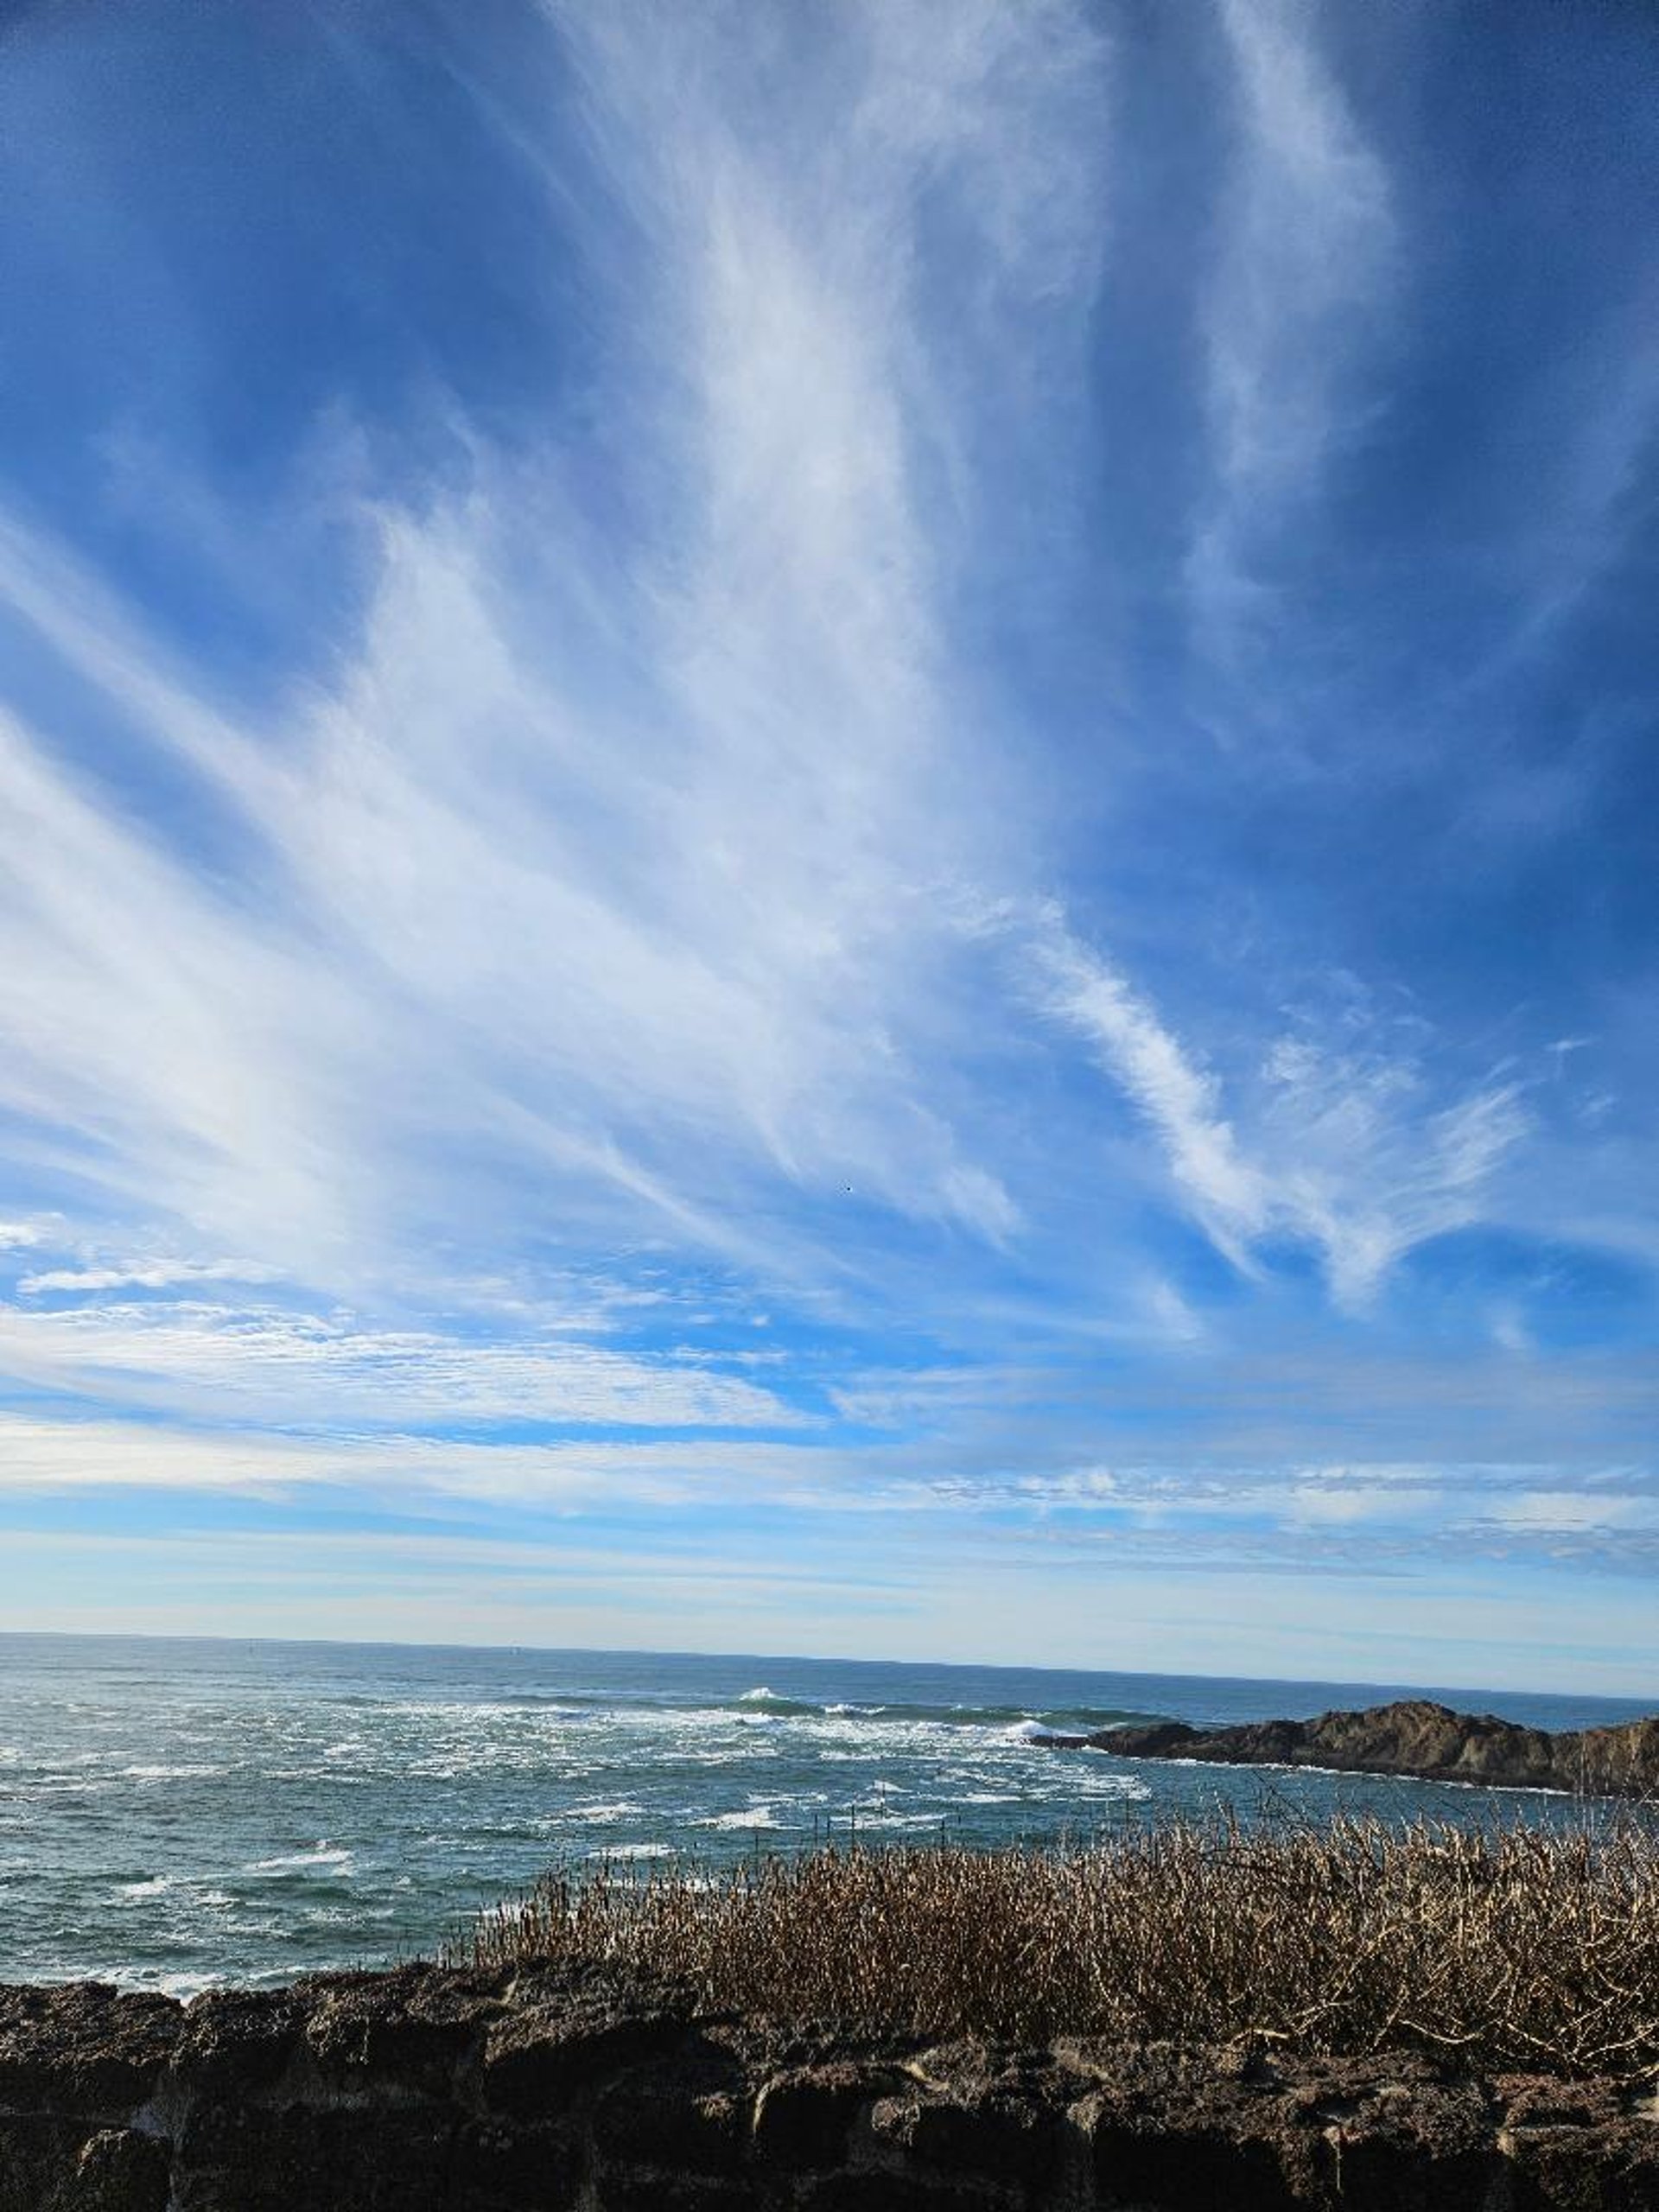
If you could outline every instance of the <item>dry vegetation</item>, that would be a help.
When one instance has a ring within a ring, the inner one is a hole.
[[[1642,1814],[1571,1829],[1419,1823],[1404,1828],[1350,1817],[1318,1828],[1168,1821],[1073,1849],[979,1852],[957,1847],[827,1849],[719,1871],[668,1864],[644,1872],[618,1865],[550,1875],[528,1899],[483,1919],[460,1955],[493,1966],[551,1958],[612,1961],[687,1980],[715,2007],[846,2018],[935,2035],[979,2033],[1034,2041],[1065,2033],[1209,2042],[1250,2036],[1306,2050],[1352,2054],[1398,2046],[1432,2050],[1469,2064],[1649,2076],[1659,2074],[1659,1827]]]

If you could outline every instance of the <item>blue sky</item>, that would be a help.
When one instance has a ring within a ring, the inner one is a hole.
[[[824,1652],[1649,1692],[1658,1672],[1656,588],[1659,556],[1659,35],[1641,8],[842,0],[810,7],[66,0],[10,9],[0,41],[0,1602],[8,1625]]]

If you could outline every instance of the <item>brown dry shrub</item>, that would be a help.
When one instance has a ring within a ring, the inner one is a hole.
[[[931,2035],[981,2034],[1033,2042],[1064,2033],[1213,2043],[1248,2036],[1327,2055],[1408,2047],[1455,2055],[1471,2066],[1536,2068],[1643,2077],[1659,2074],[1659,1827],[1636,1813],[1578,1827],[1386,1822],[1345,1815],[1319,1827],[1168,1820],[1077,1847],[979,1851],[954,1847],[819,1849],[797,1858],[759,1858],[721,1872],[679,1862],[555,1871],[528,1897],[484,1917],[454,1955],[493,1967],[548,1960],[601,1961],[676,1977],[717,2008],[850,2018]]]

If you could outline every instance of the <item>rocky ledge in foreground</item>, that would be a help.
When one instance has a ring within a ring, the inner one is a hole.
[[[1510,1723],[1491,1715],[1467,1715],[1431,1700],[1412,1700],[1355,1711],[1330,1711],[1307,1721],[1278,1720],[1203,1730],[1176,1721],[1122,1726],[1081,1736],[1058,1736],[1046,1739],[1061,1747],[1089,1745],[1130,1758],[1191,1759],[1223,1764],[1304,1766],[1494,1786],[1535,1788],[1596,1796],[1659,1796],[1659,1717],[1586,1731],[1552,1733]]]
[[[412,1967],[392,1974],[323,1976],[284,1990],[211,1992],[188,2005],[105,1986],[0,1989],[0,2212],[1655,2212],[1659,2206],[1659,2103],[1649,2087],[1517,2075],[1477,2079],[1419,2056],[1295,2061],[1248,2048],[1124,2047],[1075,2038],[1027,2050],[712,2012],[662,1986],[566,1968],[498,1976]]]

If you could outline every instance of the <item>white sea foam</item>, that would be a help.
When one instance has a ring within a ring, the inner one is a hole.
[[[257,1875],[283,1875],[322,1870],[345,1874],[355,1870],[355,1858],[351,1851],[329,1845],[325,1840],[308,1851],[283,1855],[249,1865],[244,1871]]]
[[[652,1709],[620,1711],[606,1716],[607,1721],[619,1729],[672,1741],[678,1738],[709,1734],[730,1737],[734,1724],[770,1725],[775,1716],[762,1711],[734,1712],[729,1705],[713,1707],[689,1707],[667,1710]]]
[[[51,1709],[7,1709],[0,1754],[0,1885],[18,1967],[154,1986],[281,1981],[317,1962],[378,1958],[436,1940],[484,1894],[516,1894],[563,1847],[628,1877],[627,1861],[698,1864],[712,1878],[753,1847],[780,1849],[852,1829],[873,1845],[930,1843],[944,1830],[989,1843],[1057,1832],[1084,1840],[1134,1813],[1135,1802],[1244,1785],[1244,1777],[1211,1767],[1184,1772],[1052,1745],[1054,1735],[1090,1726],[1089,1714],[1041,1689],[927,1703],[831,1696],[832,1676],[812,1700],[764,1684],[734,1694],[700,1665],[665,1665],[659,1681],[569,1688],[572,1702],[480,1695],[480,1681],[464,1675],[452,1700],[426,1681],[385,1673],[359,1695],[312,1694],[305,1681],[255,1654],[244,1696],[168,1704],[165,1675],[139,1701],[102,1701],[71,1727],[54,1688]],[[101,1880],[107,1923],[91,1953],[52,1930],[75,1927],[85,1821],[111,1810],[124,1858]],[[1374,1802],[1479,1806],[1482,1795],[1352,1777],[1342,1785]],[[191,1822],[188,1868],[178,1871],[180,1802],[198,1787],[189,1768],[205,1769],[202,1817]],[[1326,1795],[1336,1784],[1299,1769],[1273,1785]]]
[[[770,1804],[761,1804],[741,1810],[733,1810],[699,1818],[690,1824],[701,1827],[722,1831],[779,1830],[785,1825],[778,1818],[775,1808]]]
[[[72,1956],[60,1961],[48,1957],[41,1964],[39,1977],[42,1981],[57,1982],[75,1980],[117,1983],[126,1987],[156,1991],[185,2001],[210,1987],[220,1986],[232,1976],[195,1971],[168,1973],[152,1966]],[[279,1980],[284,1978],[279,1974],[264,1978]]]
[[[1134,1776],[1097,1769],[1086,1770],[1075,1778],[1064,1794],[1068,1796],[1099,1800],[1105,1799],[1143,1801],[1150,1799],[1154,1793],[1146,1782]]]

